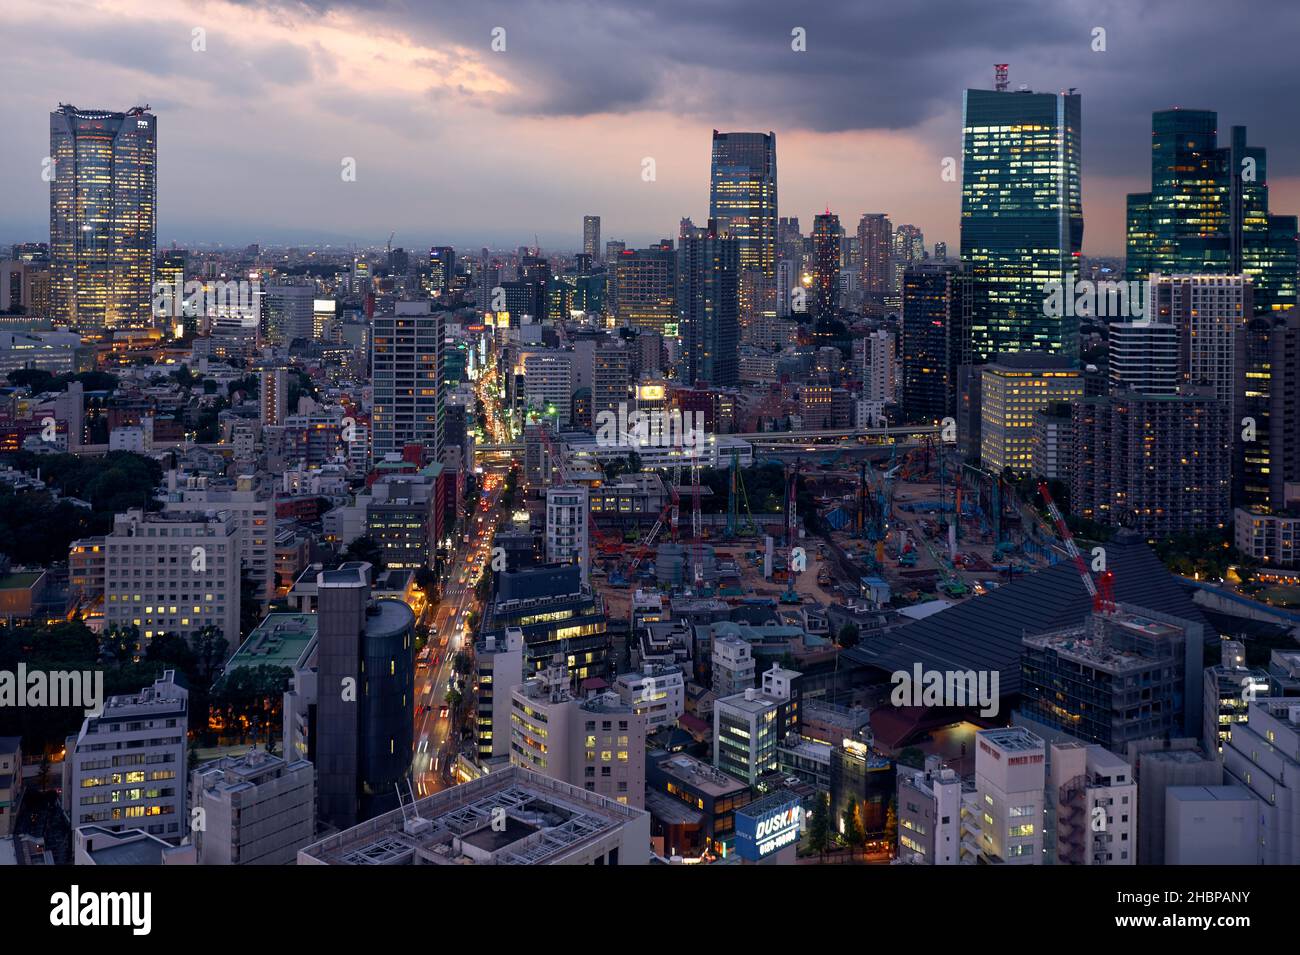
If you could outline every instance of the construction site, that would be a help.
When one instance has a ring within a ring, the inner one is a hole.
[[[1063,521],[1055,524],[1021,501],[1001,477],[961,462],[955,449],[929,439],[917,444],[810,449],[761,462],[784,468],[784,494],[779,509],[757,514],[750,507],[742,468],[728,468],[726,510],[701,505],[714,494],[688,460],[664,475],[664,504],[652,521],[649,513],[633,518],[589,514],[591,576],[615,616],[637,589],[701,597],[770,598],[790,607],[807,602],[864,604],[872,608],[901,607],[937,600],[955,602],[979,595],[1065,557],[1073,548]],[[554,481],[599,484],[600,474],[571,474],[544,434]]]

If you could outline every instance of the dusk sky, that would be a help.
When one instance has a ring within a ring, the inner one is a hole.
[[[991,88],[994,62],[1009,62],[1011,85],[1053,92],[1075,86],[1083,95],[1084,254],[1123,254],[1124,194],[1149,186],[1149,113],[1173,105],[1218,110],[1222,137],[1231,125],[1246,124],[1253,144],[1268,148],[1272,212],[1300,213],[1300,133],[1291,96],[1300,5],[1287,3],[1129,2],[1075,4],[1032,0],[772,3],[765,0],[657,0],[653,3],[481,0],[471,4],[361,2],[249,3],[140,0],[5,0],[1,69],[0,242],[48,240],[48,187],[40,175],[49,147],[49,113],[61,102],[116,111],[147,102],[159,118],[159,244],[329,242],[406,246],[508,247],[540,241],[550,251],[580,247],[583,214],[602,216],[602,237],[639,245],[676,233],[680,217],[707,218],[710,129],[777,132],[780,214],[798,216],[806,232],[826,205],[852,230],[863,212],[884,212],[957,250],[960,184],[940,180],[942,158],[960,155],[962,89]],[[791,30],[806,29],[807,52],[791,51]],[[341,180],[343,157],[356,158],[356,182]],[[655,159],[656,181],[642,181],[643,158]],[[206,51],[192,50],[194,28],[206,30]],[[1092,50],[1095,27],[1105,28],[1105,52]],[[505,51],[491,49],[496,27],[505,28]]]

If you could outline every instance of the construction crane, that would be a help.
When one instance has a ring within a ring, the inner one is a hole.
[[[740,529],[739,520],[739,509],[742,499],[747,518],[747,522],[745,526],[746,533],[752,534],[756,532],[739,464],[739,451],[733,451],[731,456],[730,479],[726,536],[733,539]]]
[[[1037,488],[1044,501],[1065,549],[1075,564],[1080,577],[1092,601],[1094,613],[1113,614],[1116,610],[1113,594],[1113,573],[1107,570],[1099,574],[1095,583],[1087,566],[1058,507],[1051,496],[1046,481],[1041,481]]]
[[[558,471],[562,483],[569,484],[568,472],[563,458],[557,451],[551,439],[548,426],[540,425],[537,432],[547,452],[546,472],[549,480],[549,471],[552,466]],[[603,554],[617,554],[622,552],[622,540],[610,540],[602,533],[597,525],[593,511],[589,507],[588,514],[589,540],[595,543],[599,552]]]

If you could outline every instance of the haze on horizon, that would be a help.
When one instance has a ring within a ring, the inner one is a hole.
[[[116,111],[148,103],[159,118],[159,244],[338,244],[420,246],[510,247],[538,242],[551,251],[579,248],[583,214],[602,216],[602,236],[638,246],[675,234],[680,217],[707,217],[710,130],[776,131],[781,215],[799,217],[804,230],[828,206],[850,231],[864,212],[884,212],[957,250],[960,184],[940,180],[942,158],[960,155],[962,90],[991,87],[994,62],[1010,62],[1012,88],[1079,89],[1083,98],[1084,254],[1123,255],[1124,194],[1149,186],[1150,113],[1173,105],[1218,110],[1221,130],[1246,124],[1252,144],[1268,148],[1273,213],[1300,213],[1300,136],[1285,98],[1291,62],[1288,25],[1300,26],[1300,8],[1273,0],[1248,5],[1279,26],[1264,33],[1241,28],[1239,9],[1162,0],[1142,5],[1012,0],[978,7],[956,0],[910,5],[829,0],[808,11],[766,1],[722,0],[706,8],[681,0],[628,8],[566,0],[488,0],[464,5],[314,0],[302,3],[93,0],[52,8],[39,0],[8,0],[0,161],[7,197],[0,209],[0,243],[48,239],[48,187],[40,175],[49,148],[48,115],[61,102]],[[791,50],[791,30],[806,30],[807,52]],[[342,181],[343,158],[356,159],[356,182]],[[644,158],[655,159],[655,181],[641,179]],[[1106,51],[1093,50],[1096,27],[1105,28]],[[493,51],[495,28],[504,28],[505,50]],[[1241,62],[1226,84],[1219,70]]]

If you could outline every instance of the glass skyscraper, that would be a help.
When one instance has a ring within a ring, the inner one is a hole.
[[[758,271],[768,278],[775,277],[777,222],[777,177],[775,133],[723,133],[713,130],[709,218],[717,223],[718,231],[739,241],[741,271]]]
[[[692,230],[682,235],[677,255],[677,306],[687,368],[687,385],[701,382],[720,387],[735,387],[738,382],[738,346],[739,334],[738,313],[740,241],[719,235],[714,222],[709,228]]]
[[[1050,316],[1044,304],[1050,282],[1070,283],[1082,245],[1083,219],[1080,189],[1081,108],[1080,95],[978,90],[966,90],[963,105],[963,152],[960,260],[974,282],[971,328],[971,351],[977,362],[1005,352],[1036,350],[1078,358],[1078,320],[1074,316]]]
[[[1153,113],[1151,191],[1127,196],[1127,278],[1139,282],[1153,272],[1168,274],[1246,274],[1253,281],[1255,314],[1285,310],[1296,303],[1297,217],[1269,215],[1266,149],[1247,146],[1245,126],[1232,127],[1228,146],[1218,145],[1217,115],[1214,111],[1171,109]]]
[[[57,323],[79,329],[148,327],[154,324],[152,313],[156,227],[156,118],[146,107],[135,107],[124,113],[81,109],[63,104],[50,115],[50,220],[52,313]]]
[[[832,319],[838,307],[842,231],[838,216],[828,211],[815,217],[812,235],[813,259],[811,310],[815,322]]]

